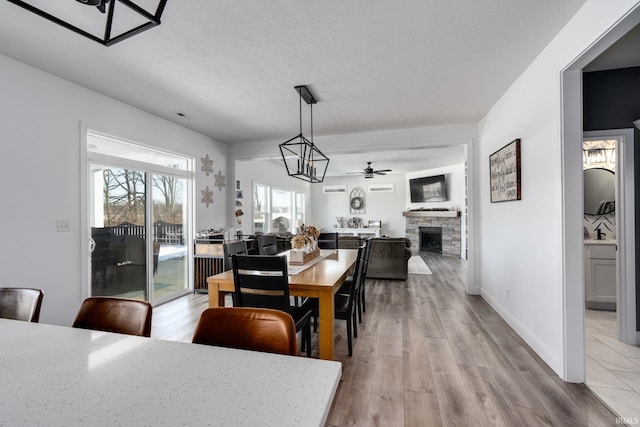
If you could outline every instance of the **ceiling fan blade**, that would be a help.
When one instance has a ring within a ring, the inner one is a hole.
[[[375,173],[386,172],[390,172],[393,170],[389,169],[386,169],[382,170],[377,170],[373,172]]]

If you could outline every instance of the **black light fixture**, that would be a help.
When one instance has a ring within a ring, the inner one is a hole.
[[[313,106],[317,101],[305,85],[293,87],[299,93],[300,101],[300,134],[279,145],[281,153],[288,175],[311,183],[318,183],[323,182],[326,172],[328,166],[329,160],[314,144],[313,139]],[[302,132],[302,98],[310,106],[311,116],[310,124],[311,132],[311,140],[307,139]]]
[[[104,14],[104,36],[100,37],[32,5],[26,1],[18,0],[6,0],[42,17],[90,39],[106,46],[110,46],[156,26],[160,25],[160,19],[165,7],[167,0],[159,0],[155,12],[149,12],[131,0],[75,0],[78,2],[90,6],[95,6],[98,12]],[[116,6],[117,2],[127,7],[127,12],[135,14],[137,20],[131,26],[116,35],[112,34],[113,25],[116,18]],[[96,30],[96,34],[100,33]]]

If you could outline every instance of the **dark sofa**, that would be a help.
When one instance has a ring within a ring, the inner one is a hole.
[[[371,244],[371,250],[367,272],[367,278],[385,279],[406,280],[408,276],[408,261],[412,254],[410,248],[411,242],[405,238],[382,238],[373,238]]]
[[[382,237],[372,239],[370,257],[367,272],[367,278],[380,279],[406,280],[408,276],[408,261],[412,254],[410,249],[411,243],[407,238],[394,238]],[[350,236],[341,236],[339,239],[339,248],[352,249],[357,248],[364,240],[358,237]]]

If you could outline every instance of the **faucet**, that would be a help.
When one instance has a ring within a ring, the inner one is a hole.
[[[605,237],[606,235],[606,233],[603,233],[600,228],[598,228],[596,229],[597,233],[597,240],[602,240],[604,235]]]

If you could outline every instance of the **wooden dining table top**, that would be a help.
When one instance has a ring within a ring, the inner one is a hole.
[[[357,257],[357,249],[334,249],[332,250],[321,250],[321,256],[326,252],[323,251],[332,252],[321,260],[297,274],[289,274],[289,283],[290,289],[300,289],[325,291],[329,288],[333,288],[342,284],[352,271]],[[229,270],[207,278],[208,281],[214,281],[221,284],[229,284],[233,285],[233,271]],[[288,251],[281,253],[288,256]]]

